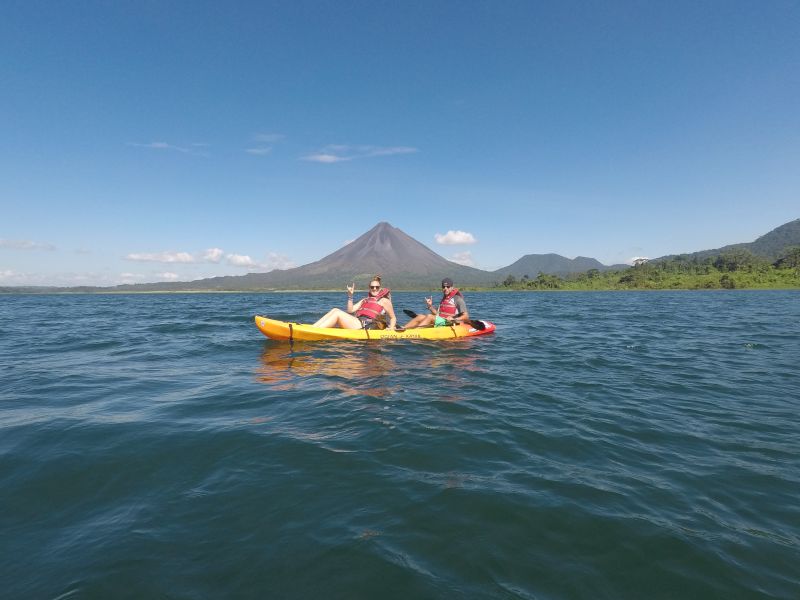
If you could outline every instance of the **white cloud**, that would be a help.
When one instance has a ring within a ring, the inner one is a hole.
[[[278,269],[285,270],[297,266],[289,257],[272,252],[267,254],[266,261],[261,266],[268,270]]]
[[[203,255],[203,260],[209,262],[215,263],[219,263],[224,255],[224,250],[217,248],[210,248],[205,251]]]
[[[21,250],[42,250],[51,251],[55,250],[55,246],[51,244],[26,240],[16,240],[0,239],[0,248],[5,248]]]
[[[0,280],[10,279],[14,277],[16,273],[12,270],[3,270],[1,271],[0,272]]]
[[[459,252],[455,254],[449,259],[453,262],[466,266],[474,266],[475,264],[470,251]]]
[[[157,276],[159,279],[169,281],[174,281],[178,279],[179,278],[178,274],[171,272],[165,272],[161,273],[158,273]]]
[[[302,160],[323,163],[334,163],[372,157],[416,153],[419,149],[408,146],[397,146],[387,147],[367,145],[354,146],[338,144],[330,144],[317,153],[301,157]]]
[[[161,252],[157,253],[132,253],[125,256],[126,260],[141,262],[176,263],[181,263],[188,264],[197,262],[195,258],[189,253],[185,252]]]
[[[250,256],[245,255],[233,254],[228,254],[226,258],[229,265],[240,267],[249,267],[258,266],[256,262],[252,260]]]
[[[307,161],[329,164],[352,160],[353,157],[345,157],[332,154],[328,153],[317,153],[300,158]]]
[[[441,245],[460,245],[475,244],[477,241],[473,234],[459,230],[450,230],[445,234],[436,233],[435,238],[436,242]]]
[[[646,262],[650,260],[650,258],[646,257],[639,256],[635,256],[635,257],[630,258],[626,261],[626,264],[632,265],[638,262]]]
[[[283,255],[273,252],[269,252],[263,262],[255,261],[249,255],[227,254],[226,257],[227,264],[237,267],[252,268],[267,271],[275,269],[288,269],[297,266],[291,259]]]
[[[224,259],[228,265],[236,267],[245,267],[271,270],[276,268],[284,269],[296,266],[292,260],[285,256],[274,252],[267,253],[265,262],[254,261],[249,255],[233,253],[226,253],[220,248],[207,248],[201,255],[184,252],[131,253],[125,256],[126,260],[141,262],[151,262],[169,264],[188,264],[209,263],[218,264]]]

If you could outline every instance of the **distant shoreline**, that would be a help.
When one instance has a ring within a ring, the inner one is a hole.
[[[346,293],[340,289],[293,289],[291,290],[165,290],[131,291],[46,291],[25,290],[15,291],[6,290],[0,291],[0,296],[12,296],[29,295],[33,296],[56,295],[162,295],[195,294],[199,295],[208,294],[283,294],[300,293],[304,294],[313,293]],[[721,288],[629,288],[621,289],[617,288],[577,289],[547,289],[513,288],[502,287],[496,288],[478,288],[474,289],[462,288],[465,293],[507,293],[514,292],[537,293],[570,293],[593,292],[654,292],[665,291],[688,292],[707,291],[718,292],[741,291],[777,291],[800,290],[800,285],[793,286],[769,287],[738,287],[732,290]],[[394,292],[431,294],[430,289],[393,289]],[[366,289],[361,292],[366,294]]]

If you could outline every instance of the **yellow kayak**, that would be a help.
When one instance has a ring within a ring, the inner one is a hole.
[[[285,341],[312,341],[337,339],[366,340],[426,339],[433,340],[441,340],[475,336],[488,334],[495,331],[495,325],[487,321],[472,321],[468,324],[462,324],[440,327],[429,327],[410,329],[401,331],[389,330],[377,330],[326,328],[315,327],[311,325],[280,321],[261,316],[254,316],[255,324],[264,335],[271,339]]]

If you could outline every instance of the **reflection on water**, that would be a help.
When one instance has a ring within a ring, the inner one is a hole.
[[[473,346],[475,340],[451,340],[448,344],[426,342],[395,344],[355,344],[351,342],[297,343],[292,346],[282,343],[266,342],[256,372],[256,379],[276,390],[287,391],[311,387],[335,390],[346,395],[364,395],[376,398],[384,398],[403,389],[409,378],[415,379],[426,378],[430,380],[432,391],[440,401],[457,402],[464,399],[462,387],[465,383],[485,371]]]
[[[346,343],[302,344],[289,345],[267,342],[261,356],[261,364],[257,370],[257,380],[279,390],[292,390],[312,382],[316,387],[320,386],[335,389],[347,395],[364,395],[381,398],[398,389],[396,385],[391,387],[385,379],[396,369],[396,363],[391,354],[391,349],[381,346]]]

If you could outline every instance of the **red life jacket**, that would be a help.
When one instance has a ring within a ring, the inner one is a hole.
[[[452,318],[459,312],[454,299],[456,295],[461,295],[460,291],[456,288],[452,288],[449,293],[444,295],[439,307],[439,316],[446,318]]]
[[[380,299],[389,295],[390,291],[388,288],[384,288],[376,295],[365,298],[361,306],[355,314],[356,317],[364,317],[373,320],[386,311],[379,302]]]

